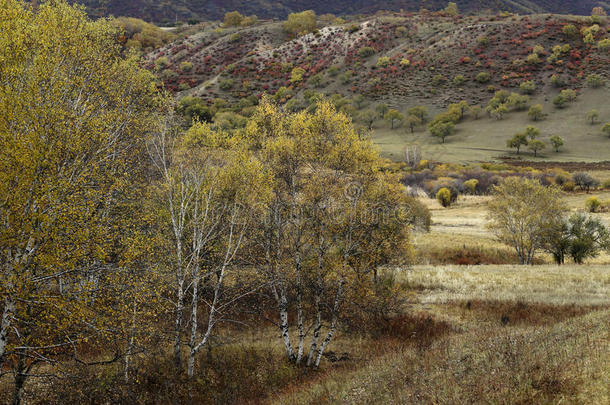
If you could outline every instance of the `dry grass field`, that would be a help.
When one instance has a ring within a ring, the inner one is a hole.
[[[388,344],[386,353],[372,358],[351,371],[331,374],[322,379],[270,399],[270,403],[303,404],[310,403],[347,404],[402,403],[441,404],[472,403],[526,404],[553,403],[601,404],[610,401],[607,382],[610,378],[610,266],[516,266],[438,267],[420,266],[399,271],[398,279],[416,294],[409,304],[407,311],[425,316],[432,329],[451,329],[448,334],[438,337],[428,331],[425,345],[416,334],[400,343]]]

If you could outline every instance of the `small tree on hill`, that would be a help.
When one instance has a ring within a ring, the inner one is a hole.
[[[414,133],[414,129],[418,126],[422,124],[422,123],[421,119],[417,116],[413,115],[408,115],[405,121],[411,132],[412,133]]]
[[[556,135],[552,135],[549,139],[552,145],[556,152],[559,152],[560,147],[564,145],[564,142],[562,138]]]
[[[399,123],[404,120],[404,116],[398,111],[393,109],[391,109],[384,115],[384,119],[388,121],[391,125],[391,129],[395,128],[396,123]]]
[[[424,106],[416,106],[408,109],[408,113],[409,115],[413,115],[419,118],[424,123],[427,121],[428,117],[428,112],[426,107]]]
[[[531,80],[527,81],[525,81],[520,84],[520,89],[523,94],[533,94],[536,88],[535,82]]]
[[[525,135],[531,140],[533,140],[537,138],[540,134],[540,130],[534,126],[528,125],[525,130]]]
[[[432,122],[429,127],[430,133],[434,136],[441,139],[442,143],[446,143],[445,142],[446,137],[451,135],[454,131],[455,127],[453,122]]]
[[[375,108],[375,111],[378,113],[380,118],[384,118],[385,114],[389,111],[389,107],[385,104],[381,103],[382,104],[378,104]]]
[[[244,16],[237,11],[233,11],[225,14],[224,19],[224,25],[227,26],[240,26],[244,18]]]
[[[587,121],[592,125],[594,125],[599,117],[599,114],[597,110],[592,110],[588,112],[587,111],[586,117]]]
[[[521,133],[519,134],[515,134],[512,138],[507,141],[507,147],[513,149],[513,148],[517,150],[517,155],[518,153],[519,155],[521,146],[525,146],[528,144],[528,140],[526,134]]]
[[[315,12],[311,10],[307,10],[299,13],[295,13],[289,14],[287,21],[285,21],[284,25],[284,29],[291,37],[295,37],[303,35],[314,31],[316,27],[316,16]]]
[[[601,75],[597,74],[591,74],[587,76],[586,81],[588,87],[594,88],[598,88],[603,86],[604,85],[604,81]]]
[[[609,137],[610,137],[610,122],[607,123],[606,122],[602,128],[602,132]]]
[[[445,12],[446,13],[452,16],[456,16],[459,14],[459,10],[457,4],[454,2],[448,2],[448,3],[444,10]]]
[[[360,120],[366,124],[369,130],[371,130],[374,123],[377,118],[377,113],[371,110],[363,110],[359,115]]]
[[[528,143],[528,149],[532,150],[534,152],[534,156],[537,157],[537,153],[542,150],[546,147],[546,145],[543,141],[535,139]]]
[[[536,104],[530,108],[527,114],[529,118],[533,120],[534,121],[538,121],[543,119],[545,115],[543,112],[543,109],[541,104]]]

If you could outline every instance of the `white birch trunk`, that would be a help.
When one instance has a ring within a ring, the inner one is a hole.
[[[338,312],[339,308],[342,298],[342,293],[344,281],[344,278],[342,277],[339,284],[333,307],[333,311],[331,325],[328,333],[318,350],[318,353],[313,367],[318,367],[325,349],[328,344],[331,340],[335,332],[338,319]]]
[[[15,302],[7,296],[4,302],[4,307],[0,324],[0,371],[4,361],[4,357],[8,341],[8,335],[11,323],[11,319],[15,310]]]

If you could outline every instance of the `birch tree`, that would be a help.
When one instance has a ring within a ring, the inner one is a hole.
[[[169,264],[173,277],[175,314],[173,343],[174,361],[177,371],[182,369],[182,346],[188,347],[187,373],[190,378],[194,375],[196,354],[208,342],[214,326],[221,320],[226,297],[222,295],[227,272],[231,269],[250,223],[254,202],[264,197],[264,176],[259,162],[240,146],[241,140],[227,133],[213,131],[207,124],[197,122],[184,134],[176,133],[177,127],[168,122],[149,145],[149,152],[161,176],[159,191],[162,199],[163,215],[168,224],[168,236],[173,256]],[[200,324],[199,310],[203,307],[206,317],[205,325]],[[252,189],[257,189],[260,194],[251,194]],[[210,292],[209,296],[204,296],[203,290]]]

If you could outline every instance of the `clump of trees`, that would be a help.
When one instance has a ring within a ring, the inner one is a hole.
[[[314,11],[310,10],[307,10],[302,12],[289,14],[287,21],[284,22],[284,29],[289,36],[294,37],[301,36],[313,32],[316,28],[316,15]]]

